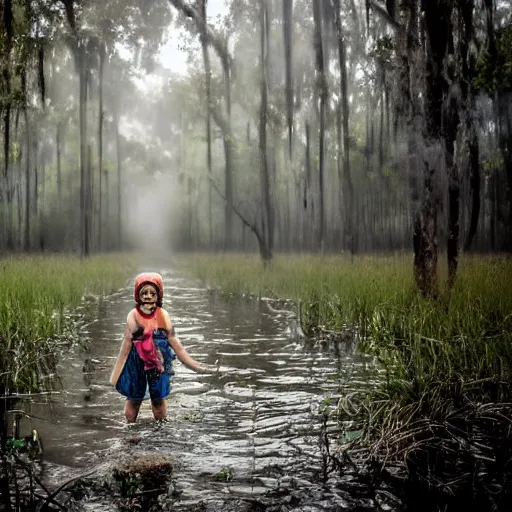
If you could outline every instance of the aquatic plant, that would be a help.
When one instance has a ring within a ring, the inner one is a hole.
[[[347,329],[357,331],[360,349],[374,356],[384,370],[382,382],[376,389],[365,388],[340,401],[337,413],[341,421],[358,419],[358,435],[345,449],[357,453],[361,464],[378,467],[383,472],[388,465],[398,465],[407,477],[414,499],[423,494],[425,510],[435,500],[448,506],[455,503],[494,509],[510,502],[510,470],[512,458],[512,259],[505,256],[464,256],[460,261],[460,273],[453,289],[441,289],[437,300],[427,300],[415,291],[409,255],[400,254],[387,257],[363,256],[351,260],[345,257],[288,255],[277,257],[270,267],[263,271],[255,257],[242,255],[193,255],[180,263],[211,286],[222,287],[222,293],[293,299],[306,336],[320,336],[326,333],[340,333]]]
[[[31,439],[19,439],[15,427],[12,438],[8,438],[4,414],[19,397],[51,387],[55,374],[57,358],[62,349],[70,346],[76,333],[72,324],[77,320],[68,311],[91,296],[101,296],[117,290],[133,270],[134,259],[113,254],[82,259],[71,256],[27,256],[7,257],[0,259],[0,358],[0,438],[0,492],[4,503],[12,502],[17,510],[30,510],[42,499],[43,509],[47,503],[56,503],[55,496],[61,490],[51,493],[37,477],[31,462],[22,460],[19,455],[23,453],[33,457],[41,455],[41,444],[35,430]],[[20,473],[28,477],[30,484],[27,492],[20,493]],[[36,485],[47,494],[43,499],[35,493]]]
[[[54,373],[57,353],[71,342],[68,338],[71,321],[69,314],[70,308],[77,306],[84,297],[92,294],[96,296],[110,293],[121,286],[132,269],[133,263],[126,257],[114,254],[83,259],[72,256],[24,256],[0,258],[0,342],[2,346],[0,353],[0,394],[39,392],[45,383],[42,379]]]

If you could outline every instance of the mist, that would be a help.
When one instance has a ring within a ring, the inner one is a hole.
[[[336,1],[274,0],[189,3],[181,0],[136,3],[126,9],[118,2],[96,3],[56,2],[49,13],[39,5],[34,13],[14,9],[4,35],[6,42],[4,73],[2,189],[0,250],[95,252],[152,247],[153,251],[214,250],[258,251],[267,262],[275,252],[295,251],[367,253],[415,250],[417,244],[445,250],[455,238],[453,250],[510,251],[512,207],[510,160],[510,75],[505,44],[510,32],[510,2],[492,3],[492,28],[483,29],[484,15],[471,3],[467,10],[446,5],[448,20],[474,20],[465,28],[451,22],[446,30],[459,47],[440,40],[427,26],[405,35],[406,21],[420,14],[418,2],[407,11],[391,2]],[[161,55],[179,55],[180,69],[166,69]],[[31,26],[31,48],[23,48],[24,20]],[[489,54],[500,82],[489,78]],[[442,50],[430,51],[434,41]],[[483,50],[492,41],[491,54]]]

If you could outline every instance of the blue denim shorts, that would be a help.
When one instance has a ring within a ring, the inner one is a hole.
[[[167,398],[171,391],[171,384],[174,373],[172,363],[176,356],[167,342],[167,335],[164,330],[158,329],[153,334],[153,339],[158,349],[162,352],[164,363],[164,373],[157,375],[150,371],[144,370],[144,364],[137,352],[135,346],[132,347],[122,372],[116,384],[116,390],[128,399],[134,401],[141,401],[150,398],[153,400],[159,400]]]

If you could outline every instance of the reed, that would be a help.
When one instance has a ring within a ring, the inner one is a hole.
[[[41,388],[41,377],[53,373],[57,354],[62,349],[57,338],[65,334],[71,325],[66,311],[78,305],[84,296],[89,294],[98,295],[108,294],[121,286],[133,268],[132,259],[118,254],[112,254],[82,259],[72,256],[8,256],[0,259],[0,342],[2,349],[0,353],[0,391],[4,394],[34,392]]]
[[[263,270],[256,256],[232,255],[189,255],[180,263],[211,286],[220,287],[227,296],[243,293],[291,299],[300,306],[300,319],[304,332],[309,336],[351,328],[360,331],[360,349],[375,356],[384,370],[382,383],[373,391],[366,388],[350,395],[350,404],[341,399],[337,410],[340,420],[353,419],[357,410],[362,434],[350,444],[359,453],[366,453],[366,462],[399,465],[415,483],[415,492],[424,492],[440,502],[481,506],[487,509],[512,498],[508,490],[512,458],[512,258],[499,255],[461,257],[458,278],[452,291],[441,285],[437,301],[426,300],[416,292],[413,281],[411,256],[405,255],[356,257],[353,261],[343,256],[282,255],[276,257],[269,269]],[[440,269],[442,283],[446,282],[446,267]]]

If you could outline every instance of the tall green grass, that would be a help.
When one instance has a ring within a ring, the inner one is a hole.
[[[411,260],[403,255],[390,258],[363,256],[359,257],[352,263],[349,257],[302,255],[277,255],[267,269],[263,269],[259,256],[238,254],[197,254],[175,259],[179,266],[209,285],[220,288],[222,293],[226,295],[252,294],[258,296],[268,296],[292,300],[301,306],[303,328],[311,335],[319,325],[334,330],[342,328],[345,323],[358,321],[360,315],[365,315],[374,304],[385,304],[391,300],[401,303],[408,300],[411,295],[413,287]]]
[[[278,255],[265,271],[257,256],[231,254],[227,255],[192,255],[177,260],[181,266],[211,286],[219,287],[226,295],[246,293],[292,299],[300,308],[301,325],[306,334],[312,336],[324,330],[340,331],[349,326],[358,329],[362,335],[361,349],[376,356],[386,371],[387,379],[374,394],[361,396],[361,407],[369,440],[387,435],[396,427],[419,418],[443,421],[457,408],[471,403],[512,402],[512,258],[503,256],[465,256],[460,259],[459,274],[453,290],[446,289],[446,267],[440,267],[441,292],[438,301],[426,300],[418,294],[414,286],[411,256],[402,254],[387,256],[358,256],[352,260],[342,256]]]
[[[72,256],[18,256],[0,258],[0,388],[2,392],[7,393],[15,391],[20,393],[36,391],[40,388],[41,376],[52,371],[56,354],[61,348],[55,339],[70,327],[65,311],[78,305],[84,295],[90,294],[99,295],[107,294],[119,288],[135,269],[132,257],[114,254],[83,259]]]

